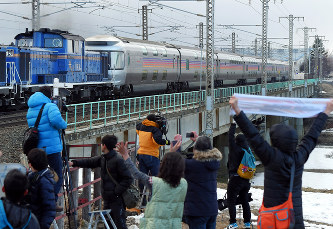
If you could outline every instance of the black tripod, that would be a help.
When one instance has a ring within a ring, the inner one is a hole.
[[[73,195],[73,187],[71,178],[70,173],[70,169],[68,161],[69,157],[69,152],[68,154],[65,139],[65,132],[66,131],[62,130],[62,134],[63,150],[62,155],[63,167],[62,172],[63,170],[63,177],[64,181],[63,184],[64,196],[65,208],[65,212],[68,218],[69,228],[74,228],[74,229],[78,228],[77,226],[76,217],[75,217],[77,213],[76,212]]]

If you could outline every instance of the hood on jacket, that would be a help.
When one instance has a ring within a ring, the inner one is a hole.
[[[143,125],[148,126],[153,126],[159,128],[159,126],[156,122],[148,120],[149,119],[145,119],[142,123]]]
[[[17,229],[22,228],[28,223],[31,212],[30,210],[21,206],[15,204],[8,200],[4,198],[2,198],[3,203],[5,210],[8,222],[11,224],[14,229]]]
[[[206,151],[202,151],[194,150],[193,153],[194,153],[193,158],[194,159],[202,162],[207,161],[218,161],[222,160],[222,153],[216,148],[211,149],[213,150]]]
[[[276,124],[272,126],[270,131],[270,135],[272,146],[277,148],[281,151],[290,154],[295,152],[298,142],[298,136],[296,130],[292,127],[288,125],[282,124]]]
[[[242,134],[238,134],[235,139],[236,144],[241,147],[246,149],[249,148],[247,141],[244,135]]]
[[[45,103],[49,103],[52,101],[42,93],[41,92],[37,92],[35,93],[31,96],[30,97],[28,101],[28,106],[30,107],[34,107],[39,106]]]

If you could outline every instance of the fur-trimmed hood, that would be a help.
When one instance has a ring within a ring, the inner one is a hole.
[[[212,161],[216,160],[217,161],[223,160],[222,159],[222,153],[216,148],[211,149],[213,150],[204,151],[200,151],[194,150],[194,154],[193,159],[194,159],[201,162]]]

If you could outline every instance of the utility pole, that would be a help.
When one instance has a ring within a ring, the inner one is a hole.
[[[316,28],[312,28],[304,27],[305,28],[301,28],[304,32],[304,73],[305,79],[307,79],[310,72],[308,63],[307,59],[308,59],[309,40],[309,32],[313,31],[311,30],[316,30]]]
[[[141,11],[142,9],[142,40],[148,40],[148,9],[151,13],[152,11],[152,10],[147,8],[147,5],[143,5]],[[140,10],[139,8],[138,13]]]
[[[289,88],[290,96],[292,93],[292,85],[293,67],[293,32],[294,20],[297,19],[303,19],[304,22],[304,17],[294,17],[293,15],[289,15],[289,17],[279,17],[279,23],[281,18],[282,19],[284,18],[289,20]]]
[[[213,143],[213,120],[214,98],[214,10],[215,0],[206,0],[206,126],[205,135],[210,138],[211,142]],[[176,2],[185,1],[205,1],[203,0],[159,0],[162,1],[178,1]]]
[[[206,69],[206,111],[206,134],[210,139],[213,144],[213,119],[214,97],[214,8],[215,0],[206,0],[206,33],[207,37],[206,42],[206,62],[207,60]]]
[[[258,42],[256,37],[255,40],[255,45],[254,52],[255,56],[257,56]]]
[[[267,73],[266,69],[267,63],[267,31],[268,15],[268,11],[269,7],[268,4],[270,0],[261,0],[262,4],[262,76],[261,80],[262,88],[262,93],[260,93],[264,96],[266,95],[267,81]]]
[[[200,66],[200,103],[201,105],[202,95],[202,80],[203,72],[202,67],[203,51],[203,24],[201,21],[199,24],[199,46],[201,51]]]
[[[32,0],[32,30],[37,31],[40,29],[40,0]]]
[[[236,44],[235,37],[235,32],[233,32],[232,35],[232,53],[235,53],[235,42]]]

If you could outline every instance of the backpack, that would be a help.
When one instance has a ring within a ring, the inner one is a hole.
[[[40,110],[34,126],[35,127],[29,127],[26,131],[25,129],[22,145],[23,151],[25,155],[28,155],[31,149],[37,148],[39,140],[39,134],[38,127],[42,114],[44,107],[47,104],[43,104]]]
[[[240,177],[247,179],[252,179],[256,170],[255,159],[250,148],[247,150],[243,148],[242,148],[244,152],[244,155],[238,168],[237,173]]]
[[[1,199],[0,202],[0,229],[5,229],[10,228],[8,229],[13,229],[12,225],[9,223],[7,218],[5,210],[3,205],[3,201]],[[29,213],[29,218],[27,222],[21,229],[24,229],[28,227],[26,226],[28,226],[31,219],[31,210]]]

